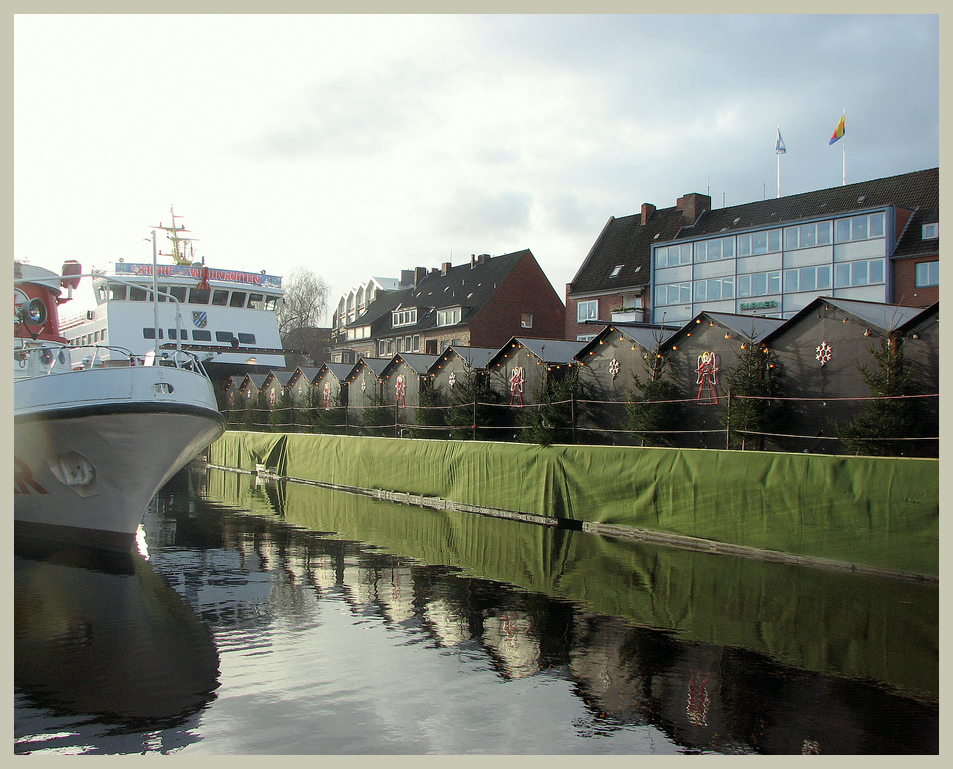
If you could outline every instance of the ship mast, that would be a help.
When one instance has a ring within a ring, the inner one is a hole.
[[[167,253],[159,252],[159,256],[171,256],[175,264],[189,266],[193,263],[194,255],[193,238],[185,237],[181,237],[179,233],[186,233],[191,232],[184,228],[184,225],[176,226],[175,220],[183,217],[174,214],[174,208],[169,208],[173,219],[171,226],[165,226],[160,223],[156,228],[166,231],[168,239],[172,241],[173,247],[172,253]],[[186,246],[188,249],[188,254],[186,254]]]

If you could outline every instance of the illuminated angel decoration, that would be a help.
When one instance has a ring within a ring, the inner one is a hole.
[[[512,405],[518,398],[519,405],[523,405],[523,392],[525,381],[525,375],[522,367],[518,366],[513,369],[510,379],[511,399],[510,404]]]
[[[401,408],[405,408],[405,396],[406,386],[404,374],[397,375],[396,384],[397,405]]]
[[[621,369],[619,361],[615,357],[609,362],[609,371],[611,376],[613,380],[617,377]]]
[[[696,382],[699,386],[696,401],[715,404],[718,404],[717,385],[717,374],[719,370],[717,366],[717,356],[715,352],[707,351],[698,357],[697,378]]]
[[[326,382],[323,389],[323,400],[325,410],[330,410],[331,398],[331,392],[330,383]]]

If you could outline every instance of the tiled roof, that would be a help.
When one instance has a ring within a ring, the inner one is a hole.
[[[938,168],[905,174],[728,207],[704,212],[694,225],[684,227],[678,234],[678,240],[714,235],[729,231],[738,231],[848,213],[888,205],[920,211],[920,217],[938,216]]]
[[[938,253],[938,240],[924,241],[921,236],[922,224],[937,222],[939,218],[939,169],[933,168],[900,175],[705,211],[694,224],[682,226],[682,212],[675,207],[655,210],[643,226],[640,214],[609,220],[571,284],[570,293],[576,295],[592,292],[606,293],[649,283],[651,246],[658,243],[714,236],[723,233],[735,232],[860,211],[883,206],[893,206],[914,212],[898,241],[892,257],[901,258]],[[623,265],[617,277],[611,277],[616,265]]]
[[[682,212],[675,207],[664,209],[656,209],[643,226],[640,214],[616,218],[610,218],[586,259],[571,283],[570,294],[581,294],[591,291],[607,291],[649,285],[651,272],[650,265],[651,246],[655,243],[673,239],[678,231],[682,218]],[[621,265],[621,269],[612,277],[616,267]]]
[[[460,325],[465,326],[488,301],[522,258],[532,255],[530,250],[526,249],[521,251],[486,259],[473,265],[467,263],[449,268],[445,275],[439,270],[431,270],[421,279],[416,287],[378,295],[363,315],[347,326],[363,326],[381,320],[380,326],[372,332],[375,337],[397,336],[436,328],[436,310],[461,306],[463,310]],[[418,309],[417,323],[391,329],[389,313],[399,306]]]

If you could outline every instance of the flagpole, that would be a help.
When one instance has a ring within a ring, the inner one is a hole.
[[[777,160],[777,197],[780,198],[780,160],[781,154],[778,147],[776,148]],[[780,140],[780,128],[778,124],[778,136]]]
[[[846,129],[843,136],[842,159],[842,186],[846,186]],[[843,114],[843,118],[844,122],[846,118],[846,108],[844,108]]]

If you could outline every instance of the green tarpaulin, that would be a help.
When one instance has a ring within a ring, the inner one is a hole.
[[[593,446],[543,446],[514,443],[465,442],[293,434],[287,435],[229,432],[211,447],[211,464],[251,470],[261,462],[290,478],[364,489],[383,489],[435,497],[471,505],[698,538],[747,547],[918,575],[938,576],[939,469],[937,460],[729,451]]]

